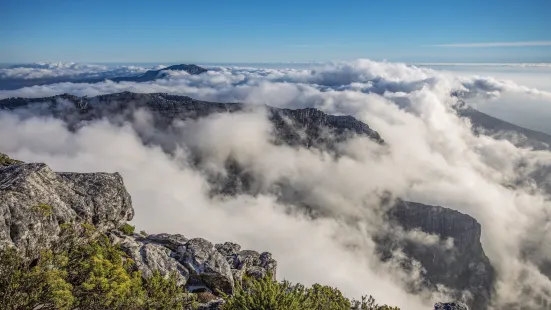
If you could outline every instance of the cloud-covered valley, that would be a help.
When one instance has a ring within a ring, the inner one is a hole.
[[[123,176],[136,208],[135,225],[150,232],[178,232],[190,236],[200,236],[216,241],[236,241],[247,247],[271,251],[280,264],[280,278],[307,283],[319,282],[336,286],[353,298],[365,293],[373,294],[378,300],[407,309],[428,309],[433,302],[447,298],[447,288],[427,289],[421,285],[421,268],[403,271],[399,253],[386,262],[379,258],[373,239],[380,231],[392,230],[384,220],[381,198],[386,196],[455,209],[474,217],[482,226],[482,245],[497,273],[492,302],[495,310],[518,301],[532,310],[551,300],[551,280],[544,274],[551,259],[550,197],[533,178],[534,174],[551,165],[551,152],[517,147],[508,141],[473,134],[470,121],[457,115],[458,97],[468,102],[495,102],[520,98],[551,105],[551,91],[494,77],[454,74],[397,63],[358,60],[320,65],[313,69],[274,69],[231,67],[211,67],[209,72],[197,76],[173,70],[157,81],[143,83],[106,81],[92,84],[66,82],[0,91],[0,98],[19,97],[43,97],[67,93],[80,96],[92,96],[126,91],[151,93],[162,92],[217,102],[241,102],[252,108],[239,113],[211,115],[205,118],[175,122],[169,131],[158,131],[147,111],[133,110],[132,121],[120,124],[102,120],[92,121],[70,131],[61,120],[26,113],[0,112],[0,151],[25,161],[42,161],[61,171],[119,171]],[[274,144],[272,128],[264,105],[283,108],[316,108],[329,114],[351,115],[367,124],[381,135],[385,143],[379,144],[365,137],[358,136],[337,144],[339,157],[326,150]],[[212,178],[228,174],[226,163],[229,157],[254,176],[254,191],[233,196],[212,195]],[[51,70],[65,74],[95,74],[93,67],[21,68],[0,73],[26,78]],[[450,248],[454,242],[418,232],[396,232],[414,241]],[[300,205],[314,206],[324,216],[312,218]],[[168,154],[161,146],[168,140],[176,147]],[[143,145],[144,134],[154,143]]]

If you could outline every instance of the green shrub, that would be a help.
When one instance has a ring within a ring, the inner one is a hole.
[[[357,300],[352,301],[352,310],[401,310],[397,307],[393,307],[386,305],[380,305],[376,304],[375,300],[372,296],[366,297],[368,296],[363,296],[361,301],[355,301]]]
[[[321,310],[400,310],[386,305],[381,306],[377,305],[372,297],[362,297],[361,301],[351,301],[347,298],[336,288],[314,284],[311,288],[307,288],[300,284],[293,285],[287,281],[281,282],[274,281],[270,275],[262,279],[246,278],[242,284],[237,285],[233,295],[223,295],[226,302],[223,306],[224,310]]]
[[[287,281],[279,282],[272,280],[271,277],[264,277],[263,279],[257,280],[253,278],[244,280],[242,284],[238,284],[232,296],[223,295],[226,302],[223,306],[223,310],[301,310],[309,310],[313,308],[305,308],[307,299],[305,287],[299,284],[293,285]]]
[[[119,230],[125,234],[127,235],[131,235],[133,234],[135,230],[135,226],[133,226],[127,223],[126,223],[120,227]]]
[[[72,286],[66,280],[67,273],[63,268],[67,262],[66,258],[62,255],[54,255],[51,251],[43,252],[38,262],[33,266],[32,262],[23,258],[14,248],[5,248],[0,253],[0,303],[4,309],[34,309],[40,306],[40,309],[70,309],[74,301],[74,298],[71,292]]]
[[[145,309],[156,309],[177,310],[193,308],[196,306],[195,298],[192,294],[186,293],[182,287],[177,285],[177,278],[175,274],[170,274],[168,278],[163,277],[156,269],[151,277],[144,280],[145,299],[144,306]]]
[[[11,310],[27,309],[56,310],[82,309],[93,310],[107,309],[111,310],[126,309],[138,310],[169,309],[193,309],[196,304],[194,295],[185,292],[183,287],[178,286],[175,274],[165,277],[156,272],[148,279],[142,279],[140,272],[135,271],[135,264],[119,248],[111,244],[106,235],[100,235],[85,242],[73,243],[74,246],[55,253],[51,250],[42,252],[37,262],[26,259],[12,247],[0,250],[0,302],[2,309]],[[81,225],[62,224],[65,233],[75,233],[82,228]]]
[[[327,286],[323,286],[319,284],[314,284],[311,288],[307,290],[307,302],[306,306],[310,309],[329,310],[351,310],[351,303],[348,298],[344,297],[338,289]]]
[[[22,163],[23,162],[18,160],[12,159],[4,154],[0,153],[0,167],[4,166],[8,166]]]
[[[142,302],[143,298],[143,290],[141,290],[141,275],[137,272],[132,271],[131,261],[125,258],[124,253],[109,243],[109,238],[102,236],[88,244],[75,249],[69,253],[69,263],[67,267],[69,273],[68,277],[70,283],[74,284],[73,293],[77,301],[77,307],[84,309],[127,309]]]
[[[52,215],[53,215],[53,207],[49,205],[45,204],[40,204],[38,205],[33,207],[32,210],[37,214],[44,217],[48,217]]]

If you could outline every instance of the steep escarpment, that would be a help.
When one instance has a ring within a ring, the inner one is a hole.
[[[484,309],[489,305],[495,279],[495,272],[488,258],[485,254],[480,241],[482,227],[475,219],[470,216],[451,209],[435,206],[430,206],[412,202],[400,201],[389,211],[390,222],[408,231],[417,231],[439,237],[439,240],[421,243],[402,239],[397,243],[385,242],[380,242],[383,252],[391,250],[393,246],[399,245],[406,255],[420,262],[425,270],[425,281],[427,285],[436,288],[439,283],[457,291],[453,294],[457,300],[465,297],[472,309]]]
[[[251,108],[240,103],[224,103],[201,101],[185,96],[179,96],[160,93],[143,94],[139,93],[124,92],[93,97],[79,97],[67,94],[50,97],[38,98],[11,98],[0,100],[0,109],[10,110],[24,114],[30,109],[33,115],[43,115],[53,116],[64,120],[70,127],[74,127],[83,121],[105,118],[118,122],[131,120],[135,112],[141,109],[152,113],[154,126],[161,129],[165,129],[172,124],[174,120],[196,119],[219,113],[231,113],[245,110]],[[380,143],[384,142],[379,134],[367,125],[350,116],[336,116],[327,114],[315,109],[284,109],[267,107],[268,119],[274,124],[275,132],[280,142],[295,145],[312,146],[318,144],[326,145],[336,141],[343,140],[353,134],[365,135]]]

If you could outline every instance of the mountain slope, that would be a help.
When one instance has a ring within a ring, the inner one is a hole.
[[[481,112],[465,104],[460,104],[457,110],[458,114],[471,120],[475,133],[489,135],[499,139],[507,140],[519,147],[529,147],[538,150],[551,150],[551,135],[541,132],[521,127]]]

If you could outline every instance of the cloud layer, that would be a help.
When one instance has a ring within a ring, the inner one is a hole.
[[[498,273],[495,298],[495,310],[515,301],[539,310],[537,302],[550,299],[551,281],[541,273],[540,266],[551,259],[551,248],[543,246],[551,241],[551,229],[548,216],[551,206],[548,195],[535,186],[531,175],[542,167],[551,165],[551,153],[517,148],[508,142],[471,134],[469,122],[458,117],[452,108],[457,99],[449,94],[460,90],[465,98],[494,98],[511,94],[529,98],[550,99],[548,92],[489,77],[450,77],[437,71],[392,63],[359,60],[354,62],[326,64],[314,70],[217,67],[205,74],[195,76],[173,71],[166,77],[151,83],[109,82],[90,84],[61,83],[0,92],[2,98],[14,96],[41,97],[67,92],[78,95],[95,95],[129,90],[136,92],[165,92],[214,101],[237,101],[259,106],[266,105],[291,108],[314,107],[329,113],[353,115],[380,133],[387,145],[381,146],[359,136],[338,146],[343,157],[336,159],[323,151],[270,144],[270,126],[262,109],[174,124],[174,131],[168,136],[152,128],[147,113],[136,111],[133,123],[121,126],[102,121],[91,123],[76,132],[69,132],[60,121],[47,118],[29,118],[0,112],[0,148],[8,154],[26,161],[45,161],[57,170],[121,172],[135,203],[137,225],[151,232],[168,231],[220,241],[233,240],[249,248],[272,251],[281,266],[280,276],[307,283],[320,282],[340,286],[350,297],[368,292],[381,301],[408,309],[427,309],[433,301],[443,298],[445,291],[410,293],[407,288],[418,282],[418,270],[408,273],[398,269],[399,255],[389,262],[381,262],[374,253],[373,234],[386,227],[378,215],[380,195],[384,193],[418,202],[449,207],[475,217],[483,227],[482,245]],[[255,176],[257,196],[239,195],[235,197],[211,197],[209,176],[227,173],[224,165],[230,156]],[[173,154],[166,154],[159,147],[142,145],[137,132],[154,132],[159,140],[170,139],[179,147]],[[331,216],[312,221],[296,208],[301,202],[313,205]],[[417,232],[406,236],[411,239],[434,244],[440,242]],[[281,190],[281,184],[297,190],[292,203]],[[204,159],[200,167],[190,164],[197,154]],[[361,219],[350,224],[349,218]]]

